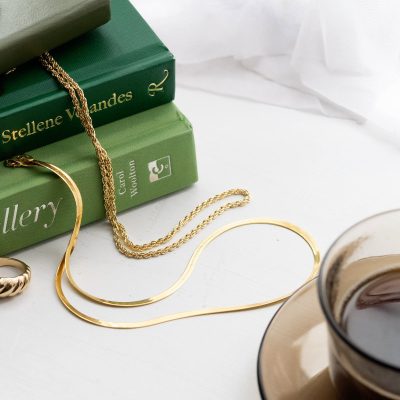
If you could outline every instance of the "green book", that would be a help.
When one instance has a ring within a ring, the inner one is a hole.
[[[60,64],[79,84],[85,92],[94,126],[96,127],[172,101],[174,97],[175,81],[175,69],[173,56],[138,13],[128,0],[111,0],[111,20],[100,27],[54,50],[52,54]],[[56,141],[81,132],[82,128],[67,92],[56,81],[35,59],[19,67],[13,72],[2,77],[0,93],[0,160]]]
[[[197,181],[197,171],[193,132],[190,124],[172,102],[151,110],[110,123],[97,129],[97,136],[112,159],[118,211],[122,211],[184,188]],[[0,193],[0,255],[4,255],[71,230],[74,224],[75,212],[75,204],[71,193],[65,184],[56,176],[43,169],[20,168],[14,169],[0,165],[0,180],[2,189]],[[74,179],[81,191],[84,205],[83,224],[87,224],[105,217],[100,173],[94,148],[86,134],[82,133],[35,150],[29,153],[40,160],[52,163],[64,170]]]

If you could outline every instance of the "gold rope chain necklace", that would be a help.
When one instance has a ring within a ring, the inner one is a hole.
[[[126,302],[104,299],[91,294],[79,287],[72,275],[70,268],[70,258],[76,244],[82,220],[83,206],[81,195],[78,187],[69,175],[56,166],[42,161],[36,160],[29,156],[23,155],[6,161],[5,165],[9,167],[43,167],[51,171],[61,178],[71,191],[75,200],[76,210],[75,224],[65,253],[58,267],[56,274],[56,290],[59,298],[66,308],[77,317],[87,322],[100,326],[112,328],[130,329],[147,327],[179,319],[197,316],[235,312],[256,309],[269,306],[286,300],[291,294],[284,295],[273,299],[245,305],[228,307],[218,307],[188,311],[163,316],[145,321],[135,322],[114,322],[102,320],[88,315],[75,308],[68,300],[63,290],[63,277],[65,273],[68,280],[74,290],[83,297],[98,304],[117,307],[136,307],[152,304],[164,299],[177,291],[189,278],[200,255],[207,245],[224,233],[230,230],[241,226],[255,224],[265,224],[278,226],[290,230],[303,238],[311,250],[314,258],[312,271],[306,280],[307,283],[317,275],[320,263],[320,253],[313,239],[300,228],[288,222],[268,219],[255,219],[240,221],[224,226],[206,238],[196,249],[182,274],[173,285],[156,295],[148,298]],[[118,250],[127,257],[141,259],[163,255],[181,246],[193,237],[202,229],[224,212],[230,209],[243,206],[249,202],[250,198],[248,191],[243,189],[231,189],[208,199],[199,205],[187,215],[165,236],[146,244],[136,244],[129,240],[125,227],[118,221],[115,198],[115,190],[112,165],[111,161],[106,151],[97,139],[90,115],[86,98],[83,91],[79,86],[59,65],[48,52],[39,57],[42,63],[69,93],[77,114],[83,125],[95,148],[101,173],[106,216],[112,227],[114,241]],[[207,207],[230,196],[242,196],[241,200],[226,203],[218,208],[188,233],[175,242],[166,245],[182,228]]]
[[[231,189],[212,197],[200,204],[188,214],[165,236],[145,244],[135,244],[129,239],[125,227],[117,218],[117,214],[112,163],[110,157],[97,138],[89,111],[87,100],[83,91],[70,75],[63,69],[49,53],[45,53],[39,58],[42,64],[59,82],[68,92],[81,122],[95,149],[101,174],[106,217],[112,226],[114,242],[118,250],[127,257],[138,259],[144,259],[163,255],[176,249],[188,241],[211,222],[226,211],[230,209],[246,205],[250,200],[249,192],[244,189]],[[231,196],[242,196],[241,200],[229,202],[221,206],[185,235],[175,242],[158,249],[154,249],[167,243],[186,225],[202,211],[212,205]]]

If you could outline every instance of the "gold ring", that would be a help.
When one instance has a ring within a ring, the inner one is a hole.
[[[31,279],[31,272],[30,267],[21,261],[13,258],[0,257],[0,267],[13,267],[21,271],[20,275],[13,277],[0,277],[0,298],[12,297],[23,292],[29,283]]]

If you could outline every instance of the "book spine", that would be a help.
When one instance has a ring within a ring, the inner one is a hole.
[[[129,66],[117,68],[117,72],[108,74],[97,81],[83,82],[78,82],[85,92],[90,109],[90,113],[95,127],[103,125],[172,101],[175,93],[175,64],[173,58],[167,61],[155,62],[148,68],[131,70]],[[55,94],[32,104],[24,104],[19,107],[8,110],[0,114],[0,159],[4,159],[54,142],[82,132],[82,126],[68,95],[61,87]]]
[[[0,254],[4,255],[72,230],[75,219],[75,203],[71,193],[67,187],[59,178],[45,170],[26,168],[11,169],[3,167],[1,171],[2,175],[12,175],[21,184],[22,190],[12,194],[6,189],[0,199]],[[133,146],[122,146],[108,151],[112,159],[118,211],[122,211],[182,189],[197,181],[197,169],[193,134],[189,125],[188,130],[182,133],[163,140],[161,135],[159,140],[137,149]],[[92,156],[89,160],[78,161],[74,166],[62,167],[74,179],[81,191],[84,206],[82,226],[105,217],[101,180],[96,157]],[[35,157],[35,152],[30,153]]]

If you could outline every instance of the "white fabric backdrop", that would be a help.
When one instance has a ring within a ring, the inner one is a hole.
[[[131,0],[138,9],[176,56],[178,66],[177,77],[178,84],[224,94],[242,97],[275,105],[321,113],[329,116],[346,117],[361,121],[368,120],[393,132],[400,132],[400,90],[399,69],[400,41],[400,1],[396,0],[162,0]]]

